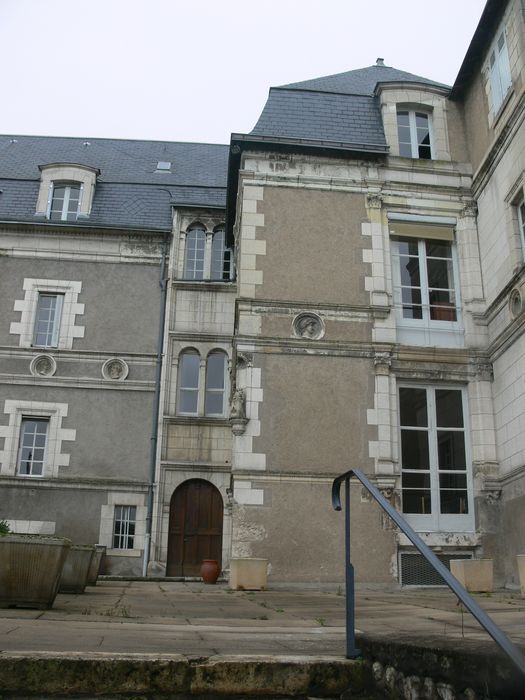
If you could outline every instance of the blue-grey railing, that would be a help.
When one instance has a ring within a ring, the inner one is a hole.
[[[341,511],[340,486],[344,482],[345,489],[345,558],[346,580],[346,658],[356,658],[361,652],[356,648],[355,633],[355,602],[354,571],[350,555],[350,479],[355,476],[387,514],[425,558],[467,609],[514,663],[525,676],[525,657],[522,653],[467,592],[446,567],[408,524],[401,515],[359,469],[352,469],[336,478],[332,485],[332,506],[337,511]]]

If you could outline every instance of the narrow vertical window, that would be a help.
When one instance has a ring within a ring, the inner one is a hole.
[[[415,522],[422,526],[444,529],[458,525],[464,517],[470,515],[466,441],[463,401],[463,392],[459,389],[401,387],[399,391],[399,397],[402,479],[402,500],[404,513],[416,517]]]
[[[504,30],[498,33],[496,40],[489,54],[489,69],[493,111],[496,112],[502,104],[505,97],[512,84],[505,34]]]
[[[517,206],[518,218],[518,222],[523,253],[525,257],[525,200],[522,200]]]
[[[136,506],[130,506],[116,505],[114,513],[113,544],[113,549],[133,549],[136,523]]]
[[[423,112],[408,110],[398,110],[397,117],[399,148],[400,155],[404,157],[423,159],[432,159],[432,154],[430,128],[430,119],[429,115]]]
[[[198,409],[199,379],[200,369],[200,356],[196,351],[190,350],[182,352],[179,359],[178,374],[179,381],[178,398],[178,413],[190,415],[198,415]]]
[[[18,460],[18,474],[25,476],[42,476],[44,472],[45,457],[49,424],[49,420],[44,418],[22,418]]]
[[[225,409],[226,366],[226,354],[222,352],[213,352],[208,355],[206,367],[206,385],[205,408],[205,415],[212,415],[217,416],[224,415]]]
[[[232,267],[232,250],[226,246],[225,230],[221,228],[216,230],[213,236],[211,254],[211,279],[226,281],[231,279]]]
[[[204,229],[195,227],[189,230],[186,236],[185,251],[184,274],[184,278],[190,280],[202,280],[204,276],[206,241],[206,233]]]
[[[33,345],[39,347],[57,347],[58,345],[61,316],[64,296],[59,294],[38,293],[38,299],[35,317],[33,339]]]
[[[74,221],[77,219],[80,201],[81,191],[80,185],[72,183],[58,183],[53,185],[53,192],[49,216],[50,219],[56,221]]]

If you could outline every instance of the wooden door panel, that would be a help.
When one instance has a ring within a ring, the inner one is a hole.
[[[216,559],[221,565],[223,514],[223,502],[219,491],[209,482],[195,479],[185,482],[177,488],[171,499],[168,538],[167,576],[199,576],[202,559]]]

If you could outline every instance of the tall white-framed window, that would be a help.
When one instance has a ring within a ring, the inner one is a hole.
[[[183,351],[179,357],[178,374],[178,413],[182,415],[198,415],[199,403],[200,369],[201,360],[200,355],[195,349],[188,349]]]
[[[33,339],[33,346],[40,347],[58,347],[59,334],[64,296],[63,294],[56,294],[39,292],[35,315]]]
[[[411,344],[424,344],[461,347],[464,343],[461,313],[458,265],[453,226],[447,225],[432,225],[400,220],[390,221],[390,242],[392,261],[393,296],[397,331],[399,341]]]
[[[232,279],[233,267],[233,252],[231,248],[226,245],[226,235],[224,227],[217,227],[214,231],[212,238],[211,253],[211,272],[210,276],[211,280],[215,280],[228,281]]]
[[[137,507],[132,505],[114,505],[114,512],[113,533],[112,544],[112,548],[122,550],[133,550],[134,546],[136,522],[136,515]]]
[[[226,352],[216,349],[211,351],[204,360],[198,351],[192,348],[182,350],[179,356],[178,369],[177,415],[223,417],[226,413],[227,393],[228,359]]]
[[[402,511],[410,524],[418,531],[473,531],[474,525],[471,462],[466,419],[468,415],[466,393],[462,388],[447,386],[434,387],[412,386],[398,386],[401,476],[402,482]]]
[[[522,247],[523,255],[525,258],[525,199],[522,199],[517,205],[518,224],[519,228],[520,235]]]
[[[488,62],[493,112],[496,113],[502,104],[506,96],[512,85],[512,81],[506,40],[505,29],[501,28],[497,33],[494,41],[489,51]]]
[[[398,137],[399,145],[399,155],[403,157],[422,159],[432,159],[433,155],[431,131],[431,116],[426,112],[417,110],[401,109],[397,109],[397,116]]]
[[[48,218],[53,221],[77,221],[81,203],[82,187],[81,183],[68,182],[53,182]]]
[[[184,273],[184,279],[191,280],[203,280],[205,275],[206,234],[206,230],[200,226],[194,226],[189,229],[186,235],[185,246]]]
[[[20,440],[17,464],[17,474],[23,476],[43,476],[46,459],[46,452],[49,428],[49,418],[23,416],[21,421],[20,432]]]

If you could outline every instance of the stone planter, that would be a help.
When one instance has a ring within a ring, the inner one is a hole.
[[[520,582],[521,596],[525,598],[525,554],[520,554],[522,555],[517,555],[517,562],[519,581]]]
[[[452,560],[450,563],[451,572],[462,585],[470,592],[493,592],[493,559],[466,559],[464,560]]]
[[[83,593],[87,584],[87,580],[91,562],[95,552],[95,545],[72,545],[69,551],[63,569],[58,591],[61,593]]]
[[[0,607],[17,606],[44,609],[51,608],[56,597],[63,568],[71,542],[65,538],[50,536],[8,534],[0,537]]]
[[[268,560],[260,558],[233,558],[230,563],[230,588],[237,590],[265,590],[267,586],[267,568]]]
[[[93,555],[88,573],[87,581],[87,585],[96,585],[102,559],[106,551],[106,546],[97,544],[95,547],[95,551]]]

